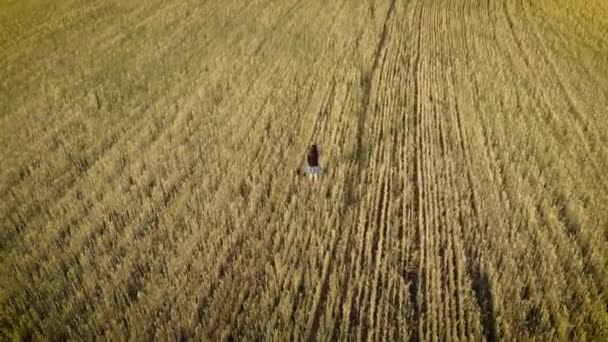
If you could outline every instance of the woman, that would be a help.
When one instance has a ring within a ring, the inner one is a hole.
[[[314,143],[309,149],[307,156],[307,164],[308,162],[307,172],[310,178],[314,181],[316,181],[321,170],[319,163],[319,154],[317,146]]]

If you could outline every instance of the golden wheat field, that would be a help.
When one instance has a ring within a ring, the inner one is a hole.
[[[608,5],[605,0],[399,0],[357,1],[241,0],[219,1],[171,0],[0,0],[0,340],[341,340],[434,341],[608,339]],[[316,183],[303,175],[307,148],[319,144],[322,174]]]

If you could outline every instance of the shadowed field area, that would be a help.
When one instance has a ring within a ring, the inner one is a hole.
[[[0,0],[0,339],[214,340],[224,339],[331,340],[580,340],[608,338],[608,2],[602,1],[534,0],[231,1],[151,0],[145,2],[74,0]],[[314,142],[321,147],[322,176],[315,184],[301,175],[307,148]]]

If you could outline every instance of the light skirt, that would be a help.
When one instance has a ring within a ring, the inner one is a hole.
[[[319,175],[321,171],[321,170],[320,166],[307,166],[306,170],[307,174],[312,175]]]

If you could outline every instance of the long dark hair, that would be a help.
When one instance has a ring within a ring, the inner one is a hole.
[[[314,144],[310,146],[309,150],[309,154],[312,155],[318,155],[318,148],[316,144]]]
[[[309,166],[314,167],[318,166],[319,165],[318,158],[318,149],[316,144],[313,144],[309,149],[307,156],[307,161]]]

